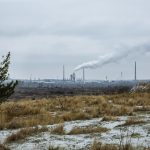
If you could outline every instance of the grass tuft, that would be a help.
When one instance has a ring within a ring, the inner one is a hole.
[[[59,125],[55,127],[51,130],[52,135],[53,134],[64,135],[65,134],[64,125]]]
[[[116,121],[118,119],[116,117],[112,116],[104,116],[102,120],[103,121]]]
[[[100,142],[98,142],[94,140],[94,141],[91,147],[91,150],[120,150],[116,147],[118,146],[110,145],[104,145]]]
[[[97,127],[90,126],[86,126],[88,127],[76,127],[71,130],[68,134],[71,135],[84,134],[97,133],[107,132],[109,130],[106,128],[101,127],[95,126]]]
[[[127,120],[126,121],[123,125],[120,126],[129,126],[134,125],[141,124],[145,123],[145,121],[137,119],[137,118],[132,117]]]
[[[58,147],[49,146],[48,150],[60,150],[60,148]]]

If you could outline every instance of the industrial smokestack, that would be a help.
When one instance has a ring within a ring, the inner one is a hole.
[[[30,82],[32,82],[32,73],[30,76]]]
[[[73,80],[75,83],[76,79],[76,74],[75,73],[71,74],[73,75]]]
[[[135,63],[135,82],[137,79],[137,71],[136,60]]]
[[[85,83],[85,68],[83,68],[83,83]]]
[[[108,77],[106,75],[106,81],[108,81]]]
[[[63,64],[63,81],[65,81],[65,66]]]
[[[121,80],[123,80],[123,72],[121,72]]]

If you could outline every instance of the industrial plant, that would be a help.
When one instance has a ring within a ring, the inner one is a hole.
[[[121,79],[119,80],[108,80],[107,76],[105,80],[90,80],[86,79],[86,68],[81,68],[82,73],[82,77],[77,78],[76,73],[77,72],[73,72],[70,76],[66,74],[66,70],[65,65],[63,65],[62,72],[62,79],[46,79],[34,80],[30,78],[29,80],[20,80],[15,93],[13,96],[16,98],[16,97],[20,98],[22,94],[28,96],[32,97],[34,94],[37,97],[44,95],[50,96],[55,95],[73,95],[88,94],[86,95],[95,94],[93,95],[104,94],[114,93],[125,92],[129,92],[135,86],[141,83],[150,83],[150,80],[143,80],[137,79],[137,64],[135,61],[134,65],[134,69],[133,80],[122,80],[123,73],[121,71]]]

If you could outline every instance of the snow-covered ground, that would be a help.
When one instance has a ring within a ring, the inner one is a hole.
[[[147,122],[144,124],[128,126],[126,127],[120,128],[119,125],[123,124],[128,118],[128,116],[118,117],[119,118],[115,121],[102,121],[102,118],[97,118],[90,120],[85,120],[75,121],[65,122],[64,124],[64,128],[66,132],[67,133],[73,129],[74,127],[78,127],[95,126],[105,127],[109,129],[107,132],[103,133],[90,134],[70,135],[56,135],[52,134],[49,132],[40,133],[37,135],[28,138],[24,140],[13,143],[8,145],[11,149],[12,150],[48,150],[49,146],[60,147],[61,147],[67,150],[75,150],[88,149],[88,147],[92,144],[95,139],[102,142],[103,143],[115,144],[119,144],[120,140],[120,137],[124,136],[123,140],[125,143],[128,139],[134,145],[138,145],[147,147],[150,146],[150,115],[149,113],[147,114],[139,114],[137,117],[141,118]],[[3,143],[4,139],[8,136],[17,131],[17,130],[12,131],[10,130],[3,130],[5,131],[0,131],[0,142]],[[58,125],[49,125],[46,127],[51,128],[56,126]],[[135,134],[140,136],[133,136],[131,139],[131,135]]]

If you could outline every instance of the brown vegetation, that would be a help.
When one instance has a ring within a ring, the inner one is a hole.
[[[76,127],[71,130],[68,134],[70,135],[83,134],[96,133],[108,132],[107,131],[109,130],[107,128],[96,126],[97,127],[92,126],[89,126],[85,127]]]
[[[128,143],[124,145],[119,145],[105,144],[100,143],[102,142],[97,142],[95,139],[91,147],[91,150],[150,150],[150,148],[138,147],[134,147],[130,145],[132,144]]]
[[[104,116],[102,120],[103,121],[116,121],[118,119],[116,117],[112,116]]]
[[[36,128],[28,128],[22,129],[16,133],[13,134],[6,138],[5,143],[6,143],[17,142],[15,141],[26,139],[26,138],[35,134],[48,131],[48,128],[44,127],[40,128],[38,127],[34,127]]]
[[[53,134],[64,135],[65,133],[64,126],[63,125],[59,125],[55,127],[51,130],[52,135]]]
[[[126,93],[122,94],[117,94],[109,96],[104,96],[107,98],[111,100],[113,100],[111,101],[115,104],[117,104],[125,106],[150,106],[150,100],[149,102],[150,97],[150,93]]]
[[[94,141],[91,147],[91,150],[118,150],[117,146],[113,145],[104,145],[100,142]]]
[[[5,146],[6,145],[0,144],[0,150],[11,150]]]
[[[8,129],[15,129],[19,128],[32,127],[38,125],[45,125],[58,123],[62,123],[65,121],[82,120],[100,117],[104,117],[103,121],[113,120],[115,116],[129,115],[133,115],[137,111],[136,106],[143,106],[143,108],[148,108],[150,105],[150,93],[126,93],[122,94],[109,95],[99,96],[75,96],[57,97],[46,99],[34,100],[22,100],[15,102],[5,102],[0,105],[0,130],[7,128]]]
[[[120,126],[129,126],[139,124],[145,123],[145,121],[141,120],[140,120],[137,118],[132,117],[127,120],[126,121],[123,125]]]
[[[58,147],[49,146],[48,150],[60,150],[60,148]],[[61,150],[62,150],[62,149],[61,148]]]

